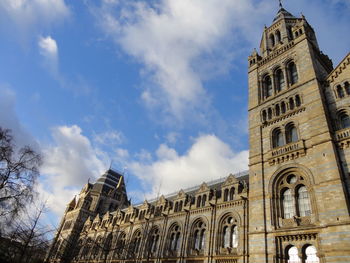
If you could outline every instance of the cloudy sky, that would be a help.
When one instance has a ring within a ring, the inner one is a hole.
[[[75,1],[59,0],[0,0],[0,126],[12,129],[17,145],[30,145],[42,153],[44,158],[38,190],[43,197],[49,199],[52,220],[56,222],[66,204],[89,179],[93,181],[113,163],[113,167],[125,173],[129,195],[134,203],[155,195],[159,192],[167,193],[247,169],[248,157],[247,108],[247,57],[254,47],[258,47],[264,25],[270,25],[278,9],[278,0],[79,0]],[[350,0],[294,0],[284,2],[284,7],[298,17],[303,13],[316,31],[321,49],[332,58],[336,65],[350,50],[350,37],[348,33],[350,22]]]

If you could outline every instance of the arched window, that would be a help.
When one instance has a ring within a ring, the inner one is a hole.
[[[348,114],[344,112],[341,112],[339,115],[340,128],[342,129],[349,128],[350,126],[350,119]]]
[[[132,238],[129,251],[130,251],[129,256],[129,257],[133,257],[137,256],[138,253],[140,248],[141,242],[141,233],[138,229],[134,234]]]
[[[145,247],[147,248],[145,252],[145,256],[149,256],[153,255],[157,252],[158,246],[159,236],[159,232],[158,228],[153,228],[151,232],[149,237],[148,238],[148,245]]]
[[[273,132],[272,136],[272,140],[273,148],[276,148],[284,145],[284,140],[283,135],[280,129],[275,129]]]
[[[288,38],[291,40],[293,39],[292,27],[290,26],[287,27]]]
[[[289,248],[287,253],[288,255],[288,263],[301,263],[301,261],[298,254],[298,249],[294,246],[293,246]]]
[[[219,236],[221,236],[221,241],[220,241],[222,249],[223,248],[237,248],[238,246],[238,233],[237,220],[236,220],[231,216],[227,216],[222,222],[221,228],[220,229],[221,233],[219,233]]]
[[[268,110],[268,118],[269,120],[272,119],[272,110],[270,107]]]
[[[229,190],[227,189],[225,189],[224,192],[224,200],[225,202],[228,201],[229,194]]]
[[[205,247],[206,226],[201,220],[198,220],[194,225],[192,230],[193,236],[192,249],[199,251],[203,250]]]
[[[183,201],[180,201],[179,208],[178,212],[179,211],[182,211]]]
[[[174,212],[177,212],[178,210],[178,202],[176,202],[175,205]]]
[[[310,245],[305,249],[305,253],[304,257],[306,258],[305,263],[319,263],[320,261],[318,256],[317,255],[317,250],[315,246]]]
[[[115,255],[119,255],[118,256],[122,255],[123,252],[125,248],[126,236],[127,235],[123,232],[121,233],[120,233],[118,238],[117,241],[115,249]]]
[[[267,119],[267,115],[266,110],[263,110],[262,115],[262,120],[264,123]]]
[[[298,135],[296,127],[295,128],[294,124],[291,123],[286,126],[286,142],[287,144],[290,143],[298,141]]]
[[[204,207],[206,203],[207,196],[205,195],[203,195],[202,202],[202,207]]]
[[[296,107],[299,107],[301,104],[300,96],[298,95],[295,96]]]
[[[201,196],[198,196],[197,199],[197,208],[201,206]]]
[[[278,116],[280,115],[280,107],[278,103],[275,107],[275,115]]]
[[[295,216],[295,207],[294,198],[293,198],[291,189],[284,189],[282,195],[282,201],[283,213],[283,217],[286,219],[291,218]]]
[[[344,91],[342,87],[340,86],[342,85],[338,85],[336,89],[337,89],[337,94],[338,98],[342,98],[346,95],[344,95]]]
[[[270,34],[269,40],[270,40],[271,47],[274,47],[275,45],[275,38],[273,34]]]
[[[277,69],[275,73],[276,79],[276,91],[278,92],[284,89],[285,85],[285,80],[283,72],[281,69]]]
[[[344,86],[345,88],[346,94],[349,95],[350,95],[350,86],[349,82],[345,82]]]
[[[273,95],[273,90],[271,77],[268,75],[266,76],[265,76],[263,81],[264,93],[264,97],[267,98]]]
[[[286,111],[286,106],[285,102],[282,102],[281,105],[281,112],[283,115]]]
[[[282,42],[281,41],[281,34],[279,30],[277,30],[276,33],[276,43]]]
[[[304,186],[300,186],[297,192],[297,199],[299,212],[299,216],[303,217],[306,216],[310,216],[311,214],[311,207],[308,192],[306,187]]]
[[[294,62],[290,62],[288,65],[288,68],[290,84],[293,85],[298,82],[298,76],[296,64]]]
[[[230,200],[233,200],[234,198],[234,194],[235,190],[234,187],[231,187],[230,192]]]
[[[291,98],[289,100],[289,109],[292,110],[295,108],[294,100],[295,99]]]
[[[170,227],[168,236],[169,238],[167,253],[167,254],[174,255],[175,255],[178,250],[179,252],[180,246],[180,237],[181,233],[179,225],[175,223]]]

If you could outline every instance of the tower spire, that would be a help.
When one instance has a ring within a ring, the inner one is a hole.
[[[278,0],[279,2],[279,7],[282,8],[283,8],[282,0]]]

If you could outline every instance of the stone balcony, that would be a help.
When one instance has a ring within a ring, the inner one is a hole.
[[[296,159],[306,154],[306,150],[305,145],[303,140],[298,140],[300,141],[295,142],[276,148],[273,149],[267,153],[267,158],[270,165],[274,165],[282,163],[287,161]]]
[[[345,128],[347,129],[342,129],[338,131],[336,131],[335,136],[335,138],[339,147],[342,148],[349,148],[350,146],[350,128]]]

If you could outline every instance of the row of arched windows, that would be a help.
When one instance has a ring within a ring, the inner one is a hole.
[[[337,85],[336,88],[336,97],[339,98],[344,98],[345,96],[349,96],[350,94],[350,85],[348,81],[347,81],[342,84]]]
[[[301,106],[301,99],[299,95],[294,95],[296,96],[291,97],[285,101],[281,101],[281,102],[276,104],[272,107],[267,108],[269,109],[264,109],[261,114],[263,123],[264,121],[270,120],[275,117],[279,117],[279,116],[284,114]]]
[[[298,132],[296,126],[291,122],[286,125],[284,129],[277,127],[279,128],[275,128],[272,132],[272,148],[275,148],[283,146],[283,145],[298,141],[299,135],[298,137]]]
[[[291,61],[287,63],[285,68],[280,67],[274,70],[272,76],[269,74],[265,74],[262,79],[262,97],[265,99],[270,97],[285,89],[286,85],[287,84],[291,86],[298,82],[298,74],[296,64],[292,61]]]
[[[281,42],[281,32],[278,30],[274,31],[276,32],[270,34],[269,36],[269,40],[271,47],[273,47],[279,43]]]
[[[121,232],[116,236],[116,240],[112,241],[112,234],[110,233],[106,238],[104,242],[102,236],[98,236],[94,242],[90,237],[85,240],[82,239],[79,243],[75,259],[79,261],[79,258],[90,259],[96,259],[100,256],[109,254],[109,258],[121,258],[119,257],[134,258],[140,256],[142,240],[142,233],[141,229],[137,229],[131,237],[129,245],[125,242],[127,236],[125,232]],[[218,236],[219,237],[217,245],[221,248],[237,248],[239,243],[239,234],[237,221],[232,215],[228,214],[221,221]],[[207,244],[206,240],[208,233],[206,223],[201,219],[197,219],[192,225],[189,236],[188,243],[188,253],[196,255],[203,254]],[[165,249],[164,254],[170,256],[168,255],[176,256],[180,250],[181,242],[183,238],[181,228],[178,223],[173,223],[169,229],[164,249]],[[148,234],[145,235],[146,238],[144,248],[142,253],[144,257],[154,257],[158,253],[160,242],[160,231],[158,227],[153,227]]]
[[[227,188],[224,190],[224,194],[223,198],[226,203],[226,201],[230,201],[234,200],[235,188],[233,187],[229,188]]]
[[[206,205],[207,195],[205,194],[203,195],[201,195],[197,196],[196,205],[197,208],[202,207],[204,207]]]

